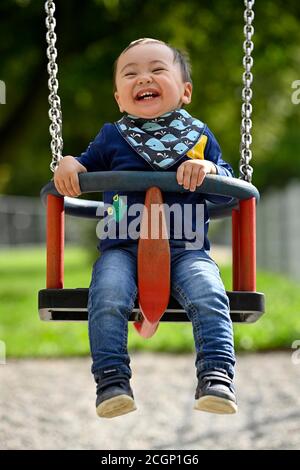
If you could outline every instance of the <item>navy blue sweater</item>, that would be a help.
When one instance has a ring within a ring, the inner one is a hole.
[[[209,250],[210,246],[207,236],[209,217],[205,199],[217,204],[227,202],[230,198],[221,196],[209,195],[188,191],[186,192],[167,192],[163,194],[164,203],[170,207],[174,204],[179,204],[182,210],[181,222],[170,212],[169,229],[170,245],[187,247],[186,242],[192,243],[198,239],[193,248]],[[141,156],[137,154],[121,135],[114,124],[106,123],[94,140],[89,145],[86,151],[76,158],[89,172],[100,171],[156,171]],[[233,177],[233,170],[222,158],[220,147],[211,131],[206,126],[201,138],[200,153],[204,152],[202,156],[191,157],[187,154],[183,156],[172,166],[163,171],[176,172],[180,165],[191,158],[203,158],[214,163],[219,175]],[[126,202],[128,210],[132,204],[143,204],[145,199],[145,192],[124,192],[108,191],[104,193],[103,200],[107,209],[104,213],[106,221],[111,219],[116,207],[113,199],[118,193],[119,199]],[[202,205],[204,211],[201,232],[201,236],[192,238],[190,233],[187,237],[182,229],[178,238],[178,228],[175,234],[175,226],[180,227],[180,223],[184,223],[184,204],[189,204],[191,212],[185,212],[192,215],[192,232],[198,233],[199,226],[196,222],[196,205]],[[128,243],[136,243],[137,239],[132,238],[130,232],[118,239],[119,219],[114,216],[114,222],[117,229],[117,238],[102,236],[98,247],[102,251],[110,247]],[[127,215],[126,223],[127,227],[137,216]],[[139,224],[136,224],[137,229],[139,232]]]

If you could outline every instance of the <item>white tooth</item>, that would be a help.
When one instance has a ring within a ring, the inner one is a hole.
[[[154,95],[153,94],[152,92],[145,92],[140,95],[142,97],[150,95]]]
[[[155,97],[153,92],[144,92],[138,95],[139,100],[140,99],[145,99],[149,100],[150,99],[154,99],[154,97]]]

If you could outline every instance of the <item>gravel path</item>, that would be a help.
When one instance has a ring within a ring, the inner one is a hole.
[[[239,414],[232,416],[213,415],[193,410],[194,392],[196,381],[194,374],[194,359],[192,355],[173,355],[144,353],[132,354],[133,387],[138,408],[136,412],[110,420],[101,420],[96,416],[94,407],[95,389],[90,370],[90,360],[86,358],[47,360],[8,360],[7,365],[0,365],[0,449],[99,449],[103,450],[122,449],[170,450],[189,449],[300,449],[300,366],[292,363],[290,354],[281,352],[255,355],[239,355],[238,360],[236,378],[239,406]]]

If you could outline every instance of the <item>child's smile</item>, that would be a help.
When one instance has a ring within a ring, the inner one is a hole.
[[[148,90],[143,90],[139,92],[137,94],[135,99],[140,102],[145,101],[154,100],[154,99],[159,97],[161,95],[156,90],[150,89],[146,89]]]
[[[148,87],[144,88],[137,92],[135,97],[135,101],[139,106],[140,109],[142,106],[146,106],[148,108],[152,106],[157,104],[160,99],[161,101],[161,94],[157,89]]]

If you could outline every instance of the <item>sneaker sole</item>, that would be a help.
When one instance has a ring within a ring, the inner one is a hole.
[[[135,402],[130,396],[126,395],[118,395],[102,402],[96,409],[97,415],[104,418],[112,418],[118,416],[123,415],[136,410]]]
[[[202,397],[195,401],[194,409],[197,410],[214,413],[221,414],[233,414],[237,412],[237,405],[233,401],[223,398],[211,395],[207,395]]]

